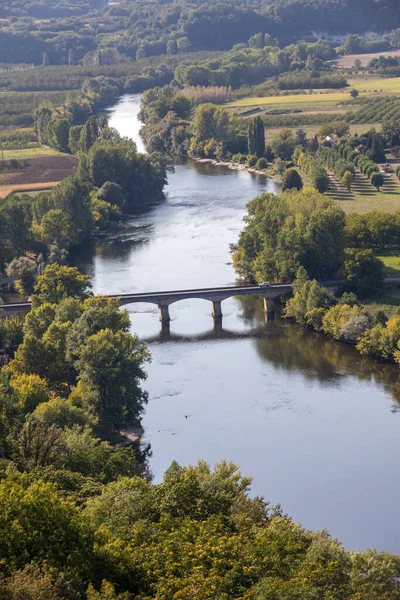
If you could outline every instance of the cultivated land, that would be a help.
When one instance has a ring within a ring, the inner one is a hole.
[[[68,158],[68,155],[59,152],[53,149],[49,148],[40,147],[38,148],[32,148],[12,150],[3,150],[4,160],[8,161],[14,159],[18,160],[35,159],[47,157],[52,157],[56,156],[59,157]]]
[[[339,68],[345,69],[349,69],[353,67],[356,60],[360,60],[361,64],[363,67],[367,66],[369,62],[375,58],[379,58],[379,56],[400,56],[400,50],[394,50],[390,51],[384,52],[365,54],[359,54],[344,56],[332,61],[329,61],[331,65],[337,66]]]
[[[15,192],[20,192],[49,189],[65,178],[71,175],[75,172],[78,162],[76,157],[49,150],[50,155],[43,154],[43,149],[33,149],[24,151],[10,151],[17,160],[28,159],[28,164],[25,169],[16,169],[13,171],[5,171],[0,173],[0,198],[4,198]],[[32,155],[26,153],[37,151]]]
[[[24,185],[22,184],[8,185],[0,186],[0,199],[4,200],[5,199],[14,194],[26,193],[33,196],[43,191],[49,190],[55,187],[60,181],[55,181],[53,182],[42,183],[32,184],[28,184]]]

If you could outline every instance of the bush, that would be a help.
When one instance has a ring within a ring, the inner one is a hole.
[[[301,190],[303,187],[303,183],[302,179],[300,175],[296,169],[289,169],[283,174],[282,185],[282,190],[285,191],[290,189],[294,189]]]
[[[258,160],[257,156],[255,155],[249,155],[247,158],[247,162],[249,167],[251,167],[255,166]]]
[[[258,170],[262,170],[268,168],[268,163],[267,159],[262,157],[263,158],[258,159],[256,165],[255,165]]]

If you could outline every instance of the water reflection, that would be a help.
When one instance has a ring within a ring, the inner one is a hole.
[[[151,467],[157,482],[173,459],[188,465],[201,457],[213,464],[224,458],[238,462],[244,473],[254,476],[253,492],[264,496],[312,529],[327,528],[350,548],[374,547],[400,552],[399,482],[396,475],[400,450],[400,424],[396,399],[400,397],[399,369],[362,358],[352,347],[338,343],[312,331],[278,321],[266,324],[261,300],[243,296],[222,302],[223,321],[216,326],[211,316],[211,302],[186,300],[172,305],[169,329],[161,329],[158,307],[148,304],[128,306],[133,330],[149,345],[152,356],[146,383],[150,400],[143,419],[144,443],[152,443]],[[191,162],[181,162],[170,176],[165,201],[125,223],[122,232],[113,234],[75,260],[92,275],[95,293],[116,293],[228,285],[236,283],[228,245],[237,240],[248,201],[262,192],[278,190],[274,182],[245,173]],[[112,110],[113,126],[123,123],[121,133],[138,132],[139,97],[127,98]]]

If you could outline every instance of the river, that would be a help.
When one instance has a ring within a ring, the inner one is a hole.
[[[214,329],[210,302],[195,300],[172,304],[170,333],[161,332],[157,307],[150,305],[133,305],[130,310],[133,331],[149,345],[152,356],[146,384],[150,400],[143,419],[144,441],[151,443],[153,454],[150,462],[156,483],[173,460],[189,465],[202,458],[213,464],[224,458],[239,464],[243,474],[253,476],[252,493],[262,495],[311,530],[326,528],[350,549],[374,547],[400,553],[400,526],[398,465],[400,452],[400,406],[396,400],[398,370],[361,358],[354,349],[298,327],[278,321],[266,324],[259,299],[243,298],[223,301],[223,325]],[[85,260],[85,267],[92,276],[95,293],[118,293],[234,284],[236,278],[230,262],[229,244],[237,240],[248,200],[261,193],[278,189],[272,181],[242,172],[191,163],[177,165],[174,174],[169,175],[165,202],[131,220],[123,232],[106,238]],[[141,96],[126,96],[110,109],[110,125],[135,139],[142,151],[137,115]]]

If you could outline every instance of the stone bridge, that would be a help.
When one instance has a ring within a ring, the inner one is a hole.
[[[157,305],[160,310],[160,320],[164,325],[170,322],[169,305],[182,300],[195,299],[209,300],[212,304],[212,315],[216,321],[222,320],[222,310],[221,303],[226,299],[236,296],[244,296],[246,295],[257,296],[264,300],[264,308],[266,315],[272,319],[275,312],[275,300],[281,295],[292,291],[292,285],[289,283],[279,283],[266,286],[232,286],[192,289],[169,291],[158,291],[143,293],[121,294],[108,295],[108,297],[118,299],[120,306],[130,305],[136,303],[149,303]],[[11,312],[26,311],[30,310],[31,306],[31,302],[25,302],[3,304],[0,308],[7,313]],[[337,281],[322,282],[327,287],[333,291],[341,282]]]

